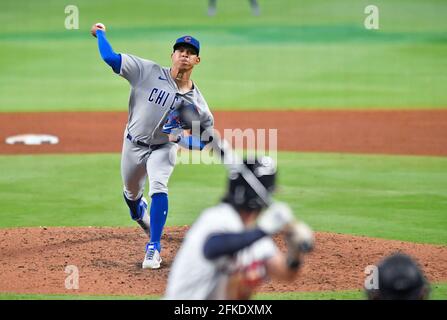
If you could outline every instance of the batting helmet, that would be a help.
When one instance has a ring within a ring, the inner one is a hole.
[[[231,204],[236,210],[259,211],[265,208],[266,204],[247,182],[239,172],[235,171],[230,171],[228,181],[227,193],[223,200],[223,201]],[[257,159],[246,159],[243,161],[247,168],[252,172],[270,195],[274,191],[276,180],[276,166],[272,158],[264,156]]]
[[[424,299],[428,296],[429,290],[429,285],[417,263],[409,256],[401,253],[396,253],[382,260],[378,266],[379,288],[367,290],[367,295],[370,300],[419,300]]]

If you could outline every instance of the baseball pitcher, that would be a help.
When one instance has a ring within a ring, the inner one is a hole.
[[[240,174],[235,172],[230,172],[227,193],[221,203],[204,211],[188,232],[181,247],[176,256],[169,275],[165,298],[177,300],[192,299],[198,300],[211,299],[249,299],[258,285],[267,277],[285,280],[291,280],[296,277],[305,253],[313,249],[314,239],[312,230],[304,223],[295,221],[291,210],[285,203],[273,202],[266,210],[265,203]],[[263,157],[255,161],[248,161],[247,168],[252,171],[269,193],[275,188],[276,166],[270,157]],[[287,254],[280,252],[270,236],[285,230],[287,246]]]
[[[114,52],[106,37],[104,24],[98,23],[92,26],[91,33],[97,40],[100,55],[113,71],[127,80],[131,86],[128,110],[128,121],[124,131],[121,164],[121,172],[124,189],[124,199],[130,210],[130,217],[139,224],[150,239],[146,246],[146,253],[141,267],[155,269],[159,268],[162,261],[160,254],[162,250],[160,241],[168,213],[168,182],[175,165],[178,145],[191,149],[202,149],[205,144],[196,138],[180,135],[173,136],[171,130],[175,129],[173,112],[181,106],[193,106],[200,116],[201,126],[212,129],[214,121],[208,106],[198,87],[190,78],[194,67],[200,63],[200,42],[191,36],[184,36],[176,40],[171,56],[172,64],[170,68],[163,67],[154,62],[133,55]],[[151,202],[149,210],[147,201],[143,196],[146,177],[149,181],[149,195]]]

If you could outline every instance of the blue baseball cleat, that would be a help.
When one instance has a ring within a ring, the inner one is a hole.
[[[153,242],[149,242],[146,246],[146,252],[144,260],[142,264],[142,268],[145,269],[159,269],[162,261],[159,250],[156,248],[156,244]]]

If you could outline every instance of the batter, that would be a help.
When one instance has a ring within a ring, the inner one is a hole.
[[[289,281],[295,279],[302,264],[304,256],[314,245],[313,232],[306,224],[296,222],[291,208],[286,203],[274,202],[267,209],[264,202],[239,173],[229,172],[227,193],[219,204],[204,211],[188,231],[171,267],[164,299],[183,300],[192,299],[196,300],[221,299],[230,300],[237,299],[248,300],[257,288],[267,277]],[[274,191],[276,183],[276,166],[271,158],[264,157],[251,164],[246,161],[247,167],[271,195]],[[283,231],[290,234],[286,237],[287,253],[279,251],[271,237]]]

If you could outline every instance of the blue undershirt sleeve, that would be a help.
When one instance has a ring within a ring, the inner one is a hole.
[[[244,248],[248,246],[265,236],[267,234],[258,228],[252,230],[248,230],[240,233],[226,233],[214,234],[209,237],[205,243],[204,248],[204,254],[206,258],[210,260],[218,258],[227,255],[231,255]]]
[[[104,31],[100,30],[97,30],[96,33],[98,41],[98,46],[100,54],[103,60],[112,68],[115,73],[119,74],[121,69],[121,64],[122,60],[121,55],[114,52],[112,48],[105,35]]]
[[[186,136],[188,137],[181,136],[179,142],[178,140],[179,145],[187,149],[194,150],[202,150],[205,146],[206,144],[198,138],[194,136],[190,135],[192,136]]]

